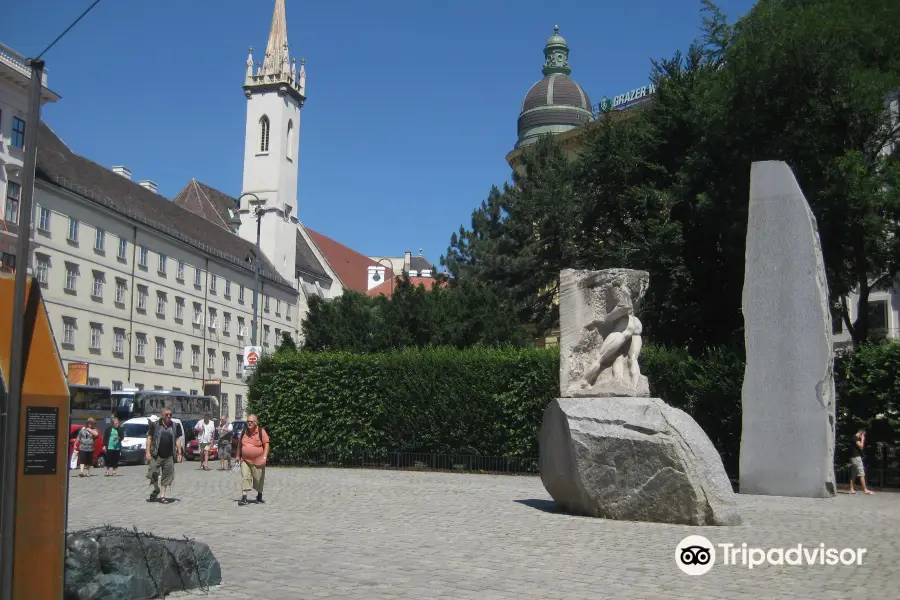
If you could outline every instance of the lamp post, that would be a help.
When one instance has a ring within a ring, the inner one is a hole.
[[[261,217],[265,211],[260,205],[261,201],[257,195],[249,192],[244,192],[238,199],[238,205],[244,197],[251,197],[255,199],[256,205],[253,212],[257,222],[257,232],[255,250],[250,250],[254,257],[254,275],[255,273],[253,304],[253,314],[251,336],[251,345],[256,347],[258,336],[258,310],[260,258],[261,254],[260,244],[261,232]]]
[[[374,261],[380,265],[383,260],[388,260],[388,264],[387,269],[390,274],[390,290],[391,298],[393,295],[394,279],[392,263],[387,258],[383,258],[376,261]]]

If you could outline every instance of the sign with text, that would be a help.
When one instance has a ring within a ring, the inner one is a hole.
[[[24,475],[54,475],[57,471],[59,420],[59,408],[55,407],[26,406],[26,419],[24,469]]]
[[[87,385],[89,373],[89,363],[69,363],[67,375],[68,383],[72,385]]]
[[[611,99],[607,97],[602,98],[598,106],[598,112],[604,112],[611,110],[622,110],[639,103],[653,95],[656,91],[656,85],[650,84],[616,96]]]
[[[249,377],[255,370],[258,363],[262,356],[262,346],[244,346],[243,362],[244,376]]]

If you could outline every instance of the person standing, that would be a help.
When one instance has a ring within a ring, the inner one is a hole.
[[[233,437],[233,426],[223,417],[218,430],[219,435],[217,449],[220,462],[220,471],[226,470],[230,470],[232,466],[231,450]],[[225,468],[226,460],[228,466]]]
[[[77,445],[80,467],[79,477],[90,477],[93,464],[95,448],[95,440],[100,437],[100,433],[96,428],[95,418],[89,417],[86,424],[80,431],[77,440]]]
[[[238,504],[242,506],[248,504],[247,494],[254,489],[257,493],[256,501],[261,504],[265,502],[262,497],[264,484],[266,463],[269,451],[269,435],[259,424],[257,415],[250,415],[239,439],[236,460],[241,465],[242,483],[242,496]]]
[[[199,448],[202,455],[201,470],[210,470],[208,464],[210,446],[213,442],[216,429],[215,425],[210,419],[210,414],[205,412],[204,419],[198,422],[194,428],[197,433]]]
[[[851,465],[850,494],[856,494],[854,487],[855,480],[858,476],[865,495],[875,495],[872,491],[867,488],[864,466],[862,456],[862,452],[865,445],[865,439],[866,433],[864,429],[860,429],[856,434],[853,439],[851,447]]]
[[[107,466],[105,476],[121,476],[117,471],[119,462],[121,449],[121,442],[124,437],[124,432],[117,417],[113,417],[111,421],[111,426],[107,428],[104,434],[104,444],[106,448],[106,460]]]
[[[168,487],[174,482],[175,470],[174,465],[176,461],[181,462],[183,451],[175,425],[171,418],[172,413],[171,409],[165,408],[161,419],[149,427],[146,443],[146,458],[151,466],[151,484],[155,489],[150,495],[150,501],[154,501],[161,494],[160,503],[165,504],[171,503],[166,497]]]

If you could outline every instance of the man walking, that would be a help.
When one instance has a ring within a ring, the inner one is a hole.
[[[199,448],[202,455],[201,470],[210,470],[208,464],[209,454],[209,450],[214,439],[215,431],[215,425],[210,419],[210,413],[206,412],[203,420],[199,421],[195,427],[197,434]]]
[[[242,483],[242,496],[238,504],[243,506],[248,504],[247,495],[251,490],[256,490],[257,494],[256,501],[260,504],[264,503],[262,496],[263,492],[266,463],[269,451],[269,438],[264,429],[260,426],[256,415],[250,415],[240,437],[237,449],[236,461],[241,465]]]
[[[866,433],[863,428],[854,436],[851,448],[851,465],[850,494],[856,494],[854,487],[855,478],[859,477],[863,490],[866,495],[875,495],[872,491],[867,488],[864,468],[862,456],[862,451],[864,447]]]
[[[176,459],[181,462],[183,451],[180,438],[178,437],[175,425],[171,418],[172,413],[171,409],[167,408],[162,412],[162,417],[157,423],[151,423],[146,440],[146,458],[150,464],[151,474],[151,480],[154,490],[150,495],[150,501],[154,501],[161,494],[160,503],[165,504],[171,503],[166,497],[168,487],[173,484],[175,473],[174,466]]]
[[[232,460],[231,455],[233,436],[233,427],[223,415],[220,422],[218,442],[218,457],[220,461],[220,471],[231,470],[232,466]],[[226,470],[226,460],[228,465]]]

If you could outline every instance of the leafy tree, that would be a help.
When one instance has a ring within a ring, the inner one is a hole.
[[[282,334],[280,343],[276,351],[276,354],[283,354],[295,352],[297,351],[297,347],[290,332],[284,331]]]

